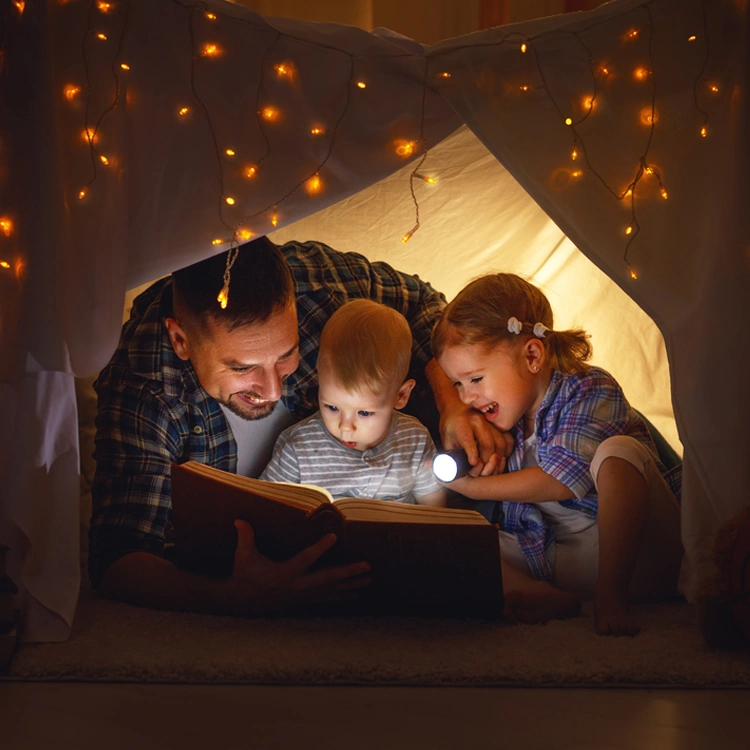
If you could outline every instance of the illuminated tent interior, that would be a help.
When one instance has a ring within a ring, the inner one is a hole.
[[[88,507],[81,499],[79,462],[88,476],[90,438],[92,428],[90,378],[106,363],[117,342],[126,294],[155,278],[254,236],[270,232],[276,241],[317,239],[419,275],[451,298],[469,279],[489,270],[510,270],[527,276],[549,295],[559,326],[580,325],[592,334],[596,362],[616,375],[631,400],[684,456],[683,512],[684,592],[691,601],[701,580],[711,573],[710,548],[716,529],[748,502],[747,318],[741,293],[749,288],[747,4],[730,0],[616,0],[592,11],[493,28],[426,47],[387,31],[262,17],[245,8],[216,0],[119,0],[6,4],[0,124],[0,425],[0,543],[8,546],[8,572],[18,587],[28,640],[65,640],[73,620],[81,581],[80,548]]]

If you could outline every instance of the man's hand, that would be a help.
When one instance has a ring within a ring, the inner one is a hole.
[[[232,577],[227,581],[230,608],[236,607],[247,614],[261,614],[299,605],[357,599],[358,590],[370,583],[369,577],[362,575],[370,570],[370,564],[363,562],[322,569],[314,572],[308,571],[319,558],[335,544],[336,538],[335,534],[328,534],[287,561],[279,563],[273,562],[259,553],[254,543],[254,533],[251,525],[239,519],[235,521],[238,536]]]
[[[472,477],[500,473],[505,470],[506,460],[512,452],[514,443],[512,435],[500,431],[488,422],[479,411],[465,406],[457,398],[455,403],[448,404],[441,414],[440,431],[444,447],[448,449],[459,447],[464,449],[471,467],[469,473]]]

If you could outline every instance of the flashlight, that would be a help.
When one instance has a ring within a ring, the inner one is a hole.
[[[433,472],[438,479],[443,482],[451,482],[466,475],[471,468],[465,451],[461,448],[455,449],[437,454],[433,460],[432,466]]]

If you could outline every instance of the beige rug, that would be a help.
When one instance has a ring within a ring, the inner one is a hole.
[[[153,611],[104,600],[82,600],[70,640],[60,644],[23,645],[13,658],[5,679],[196,683],[212,683],[493,686],[497,685],[534,686],[750,687],[750,653],[714,651],[705,646],[696,626],[694,607],[681,603],[641,606],[634,611],[643,631],[635,638],[605,639],[594,634],[589,611],[579,618],[537,626],[513,625],[484,621],[362,617],[283,617],[253,620]]]

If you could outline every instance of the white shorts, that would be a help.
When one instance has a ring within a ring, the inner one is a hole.
[[[596,487],[600,467],[606,458],[618,457],[630,462],[641,474],[648,484],[649,502],[648,515],[630,587],[630,597],[635,600],[661,599],[675,595],[683,551],[680,535],[680,514],[679,505],[659,470],[650,451],[639,441],[629,436],[615,436],[604,441],[599,445],[591,465],[591,474]],[[553,575],[552,582],[555,587],[575,594],[586,600],[593,599],[597,581],[599,549],[598,524],[594,524],[583,530],[571,534],[557,533],[552,554]],[[530,576],[531,570],[513,534],[499,531],[502,560]]]

